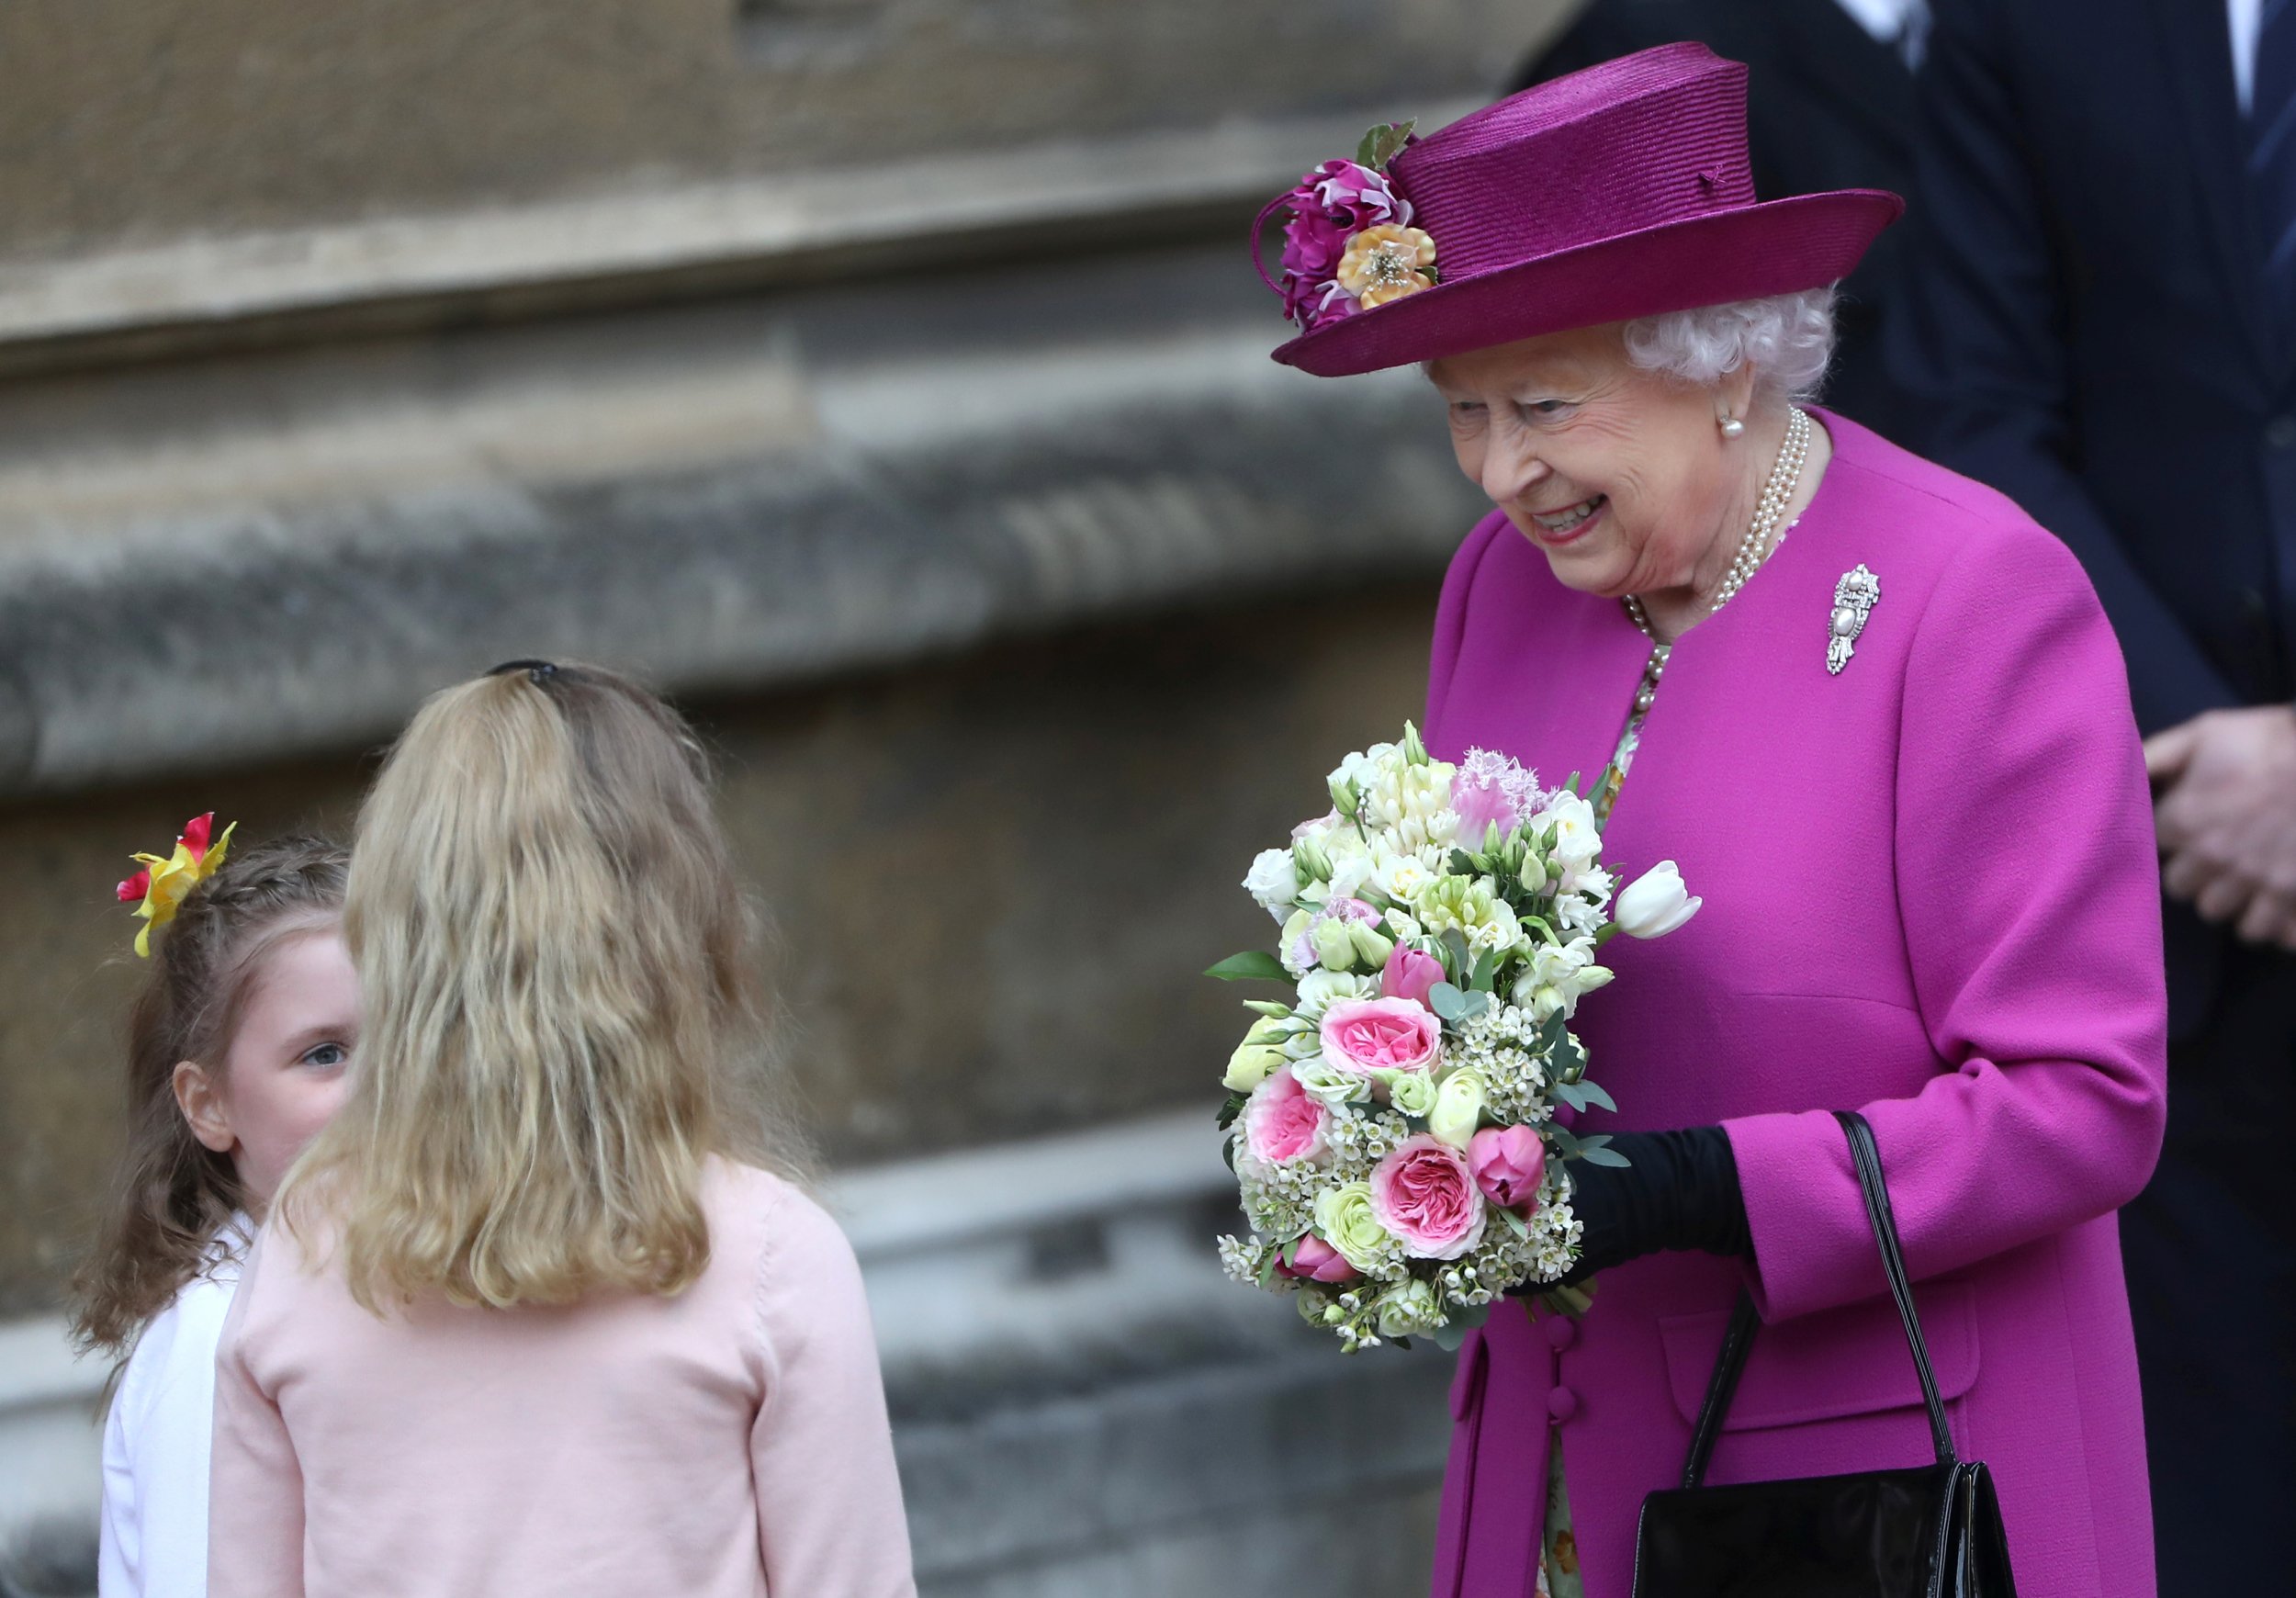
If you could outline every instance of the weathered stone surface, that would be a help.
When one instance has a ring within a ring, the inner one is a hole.
[[[1100,0],[357,0],[318,6],[264,0],[13,0],[0,22],[0,257],[76,253],[117,243],[418,210],[440,210],[761,171],[855,165],[940,150],[1391,102],[1400,117],[1426,98],[1487,90],[1563,8],[1560,0],[1449,0],[1398,6],[1341,0],[1304,6],[1176,0],[1119,6]]]
[[[427,689],[514,654],[587,653],[636,665],[677,690],[755,691],[1156,606],[1216,603],[1434,568],[1474,513],[1474,493],[1450,465],[1436,406],[1410,374],[1322,384],[1267,361],[1282,324],[1232,251],[1183,251],[541,328],[510,329],[140,374],[64,376],[0,392],[0,790],[136,781],[170,769],[276,760],[387,736]]]

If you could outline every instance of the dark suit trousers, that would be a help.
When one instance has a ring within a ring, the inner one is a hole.
[[[2216,1003],[2204,1030],[2171,1045],[2168,1133],[2160,1166],[2144,1194],[2122,1214],[2122,1233],[2142,1372],[2161,1598],[2213,1598],[2296,1591],[2296,1560],[2290,1553],[2291,1516],[2296,1516],[2296,958],[2235,944],[2225,952]]]

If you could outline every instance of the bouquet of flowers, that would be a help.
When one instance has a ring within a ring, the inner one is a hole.
[[[1290,846],[1259,854],[1244,884],[1283,927],[1276,953],[1242,953],[1210,969],[1221,979],[1285,981],[1296,989],[1289,1002],[1247,1001],[1258,1017],[1228,1064],[1221,1123],[1252,1235],[1219,1240],[1224,1269],[1238,1280],[1296,1294],[1302,1318],[1333,1329],[1348,1353],[1424,1334],[1453,1348],[1511,1288],[1559,1282],[1578,1260],[1581,1229],[1571,1210],[1570,1162],[1626,1165],[1603,1134],[1579,1137],[1554,1120],[1556,1105],[1616,1107],[1587,1075],[1587,1053],[1568,1028],[1581,998],[1612,980],[1597,951],[1615,931],[1653,938],[1680,927],[1699,906],[1668,861],[1615,898],[1593,806],[1571,781],[1553,791],[1509,758],[1478,748],[1458,764],[1433,760],[1409,725],[1401,741],[1351,754],[1329,778],[1333,812],[1296,828]]]

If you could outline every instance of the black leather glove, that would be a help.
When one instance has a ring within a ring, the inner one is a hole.
[[[1609,1144],[1631,1163],[1624,1167],[1599,1165],[1582,1159],[1569,1166],[1576,1189],[1572,1203],[1584,1230],[1581,1261],[1563,1280],[1572,1287],[1603,1270],[1660,1250],[1699,1250],[1728,1257],[1753,1258],[1750,1232],[1732,1146],[1721,1127],[1708,1126],[1658,1132],[1615,1132]]]

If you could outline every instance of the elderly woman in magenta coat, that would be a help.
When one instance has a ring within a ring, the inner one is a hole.
[[[1834,1108],[1860,1108],[1874,1127],[1955,1443],[1997,1474],[2019,1590],[2028,1598],[2154,1592],[2144,1434],[2114,1211],[2145,1183],[2164,1129],[2164,991],[2148,793],[2117,643],[2075,557],[2009,501],[1806,402],[1827,363],[1832,287],[1902,204],[1870,191],[1754,200],[1744,151],[1744,68],[1686,44],[1642,53],[1536,87],[1401,149],[1379,174],[1331,165],[1293,195],[1281,290],[1303,330],[1277,358],[1324,377],[1418,364],[1446,405],[1458,461],[1494,503],[1451,564],[1435,630],[1425,739],[1442,758],[1496,748],[1555,780],[1616,765],[1604,854],[1629,876],[1670,858],[1704,899],[1696,917],[1666,940],[1610,945],[1617,985],[1582,1017],[1582,1035],[1622,1111],[1579,1121],[1615,1132],[1627,1169],[1572,1166],[1596,1297],[1581,1320],[1505,1304],[1460,1352],[1434,1592],[1626,1598],[1641,1498],[1675,1481],[1732,1303],[1750,1287],[1763,1320],[1710,1471],[1716,1484],[1917,1465],[1930,1458],[1929,1428]]]

